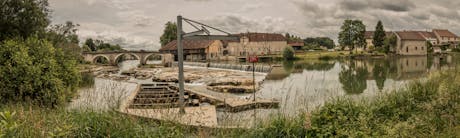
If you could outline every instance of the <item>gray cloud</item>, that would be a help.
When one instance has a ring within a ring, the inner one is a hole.
[[[159,49],[159,38],[167,21],[174,21],[178,14],[222,29],[232,33],[237,33],[249,31],[254,32],[264,32],[289,33],[304,37],[326,36],[336,39],[343,20],[348,19],[361,19],[366,25],[368,30],[373,30],[378,20],[382,20],[386,30],[423,30],[435,28],[449,29],[458,35],[460,32],[460,1],[444,0],[365,0],[286,0],[206,0],[132,0],[128,1],[124,0],[49,0],[53,11],[53,23],[61,23],[70,20],[81,25],[79,33],[81,39],[92,38],[102,39],[108,42],[119,44],[128,49]],[[185,29],[191,30],[189,26]]]

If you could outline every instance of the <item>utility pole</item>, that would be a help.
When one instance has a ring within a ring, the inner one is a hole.
[[[181,114],[185,114],[184,87],[184,74],[183,59],[184,61],[183,45],[182,43],[183,39],[192,40],[239,40],[239,37],[231,35],[230,33],[221,30],[202,23],[192,20],[184,18],[180,15],[178,16],[177,17],[177,47],[178,63],[178,67],[179,71],[178,72],[179,94],[179,103],[180,109],[179,113]],[[193,32],[187,33],[183,32],[182,23],[184,21],[194,27],[194,28],[198,30]],[[207,30],[210,29],[221,32],[226,34],[228,35],[210,35],[210,32]],[[207,35],[201,35],[199,34],[204,34],[203,33]],[[201,25],[201,28],[197,27]]]
[[[183,54],[182,35],[182,16],[178,15],[180,16],[177,16],[177,44],[178,62],[178,67],[179,71],[178,73],[179,91],[179,97],[180,111],[178,111],[182,114],[186,113],[185,112],[184,105],[185,107],[184,98],[184,74],[183,63],[183,59],[184,55]]]

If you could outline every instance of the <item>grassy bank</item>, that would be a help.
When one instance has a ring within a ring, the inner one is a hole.
[[[0,136],[7,137],[15,136],[20,137],[48,137],[55,136],[78,137],[172,137],[201,136],[234,137],[327,137],[335,136],[340,137],[451,137],[460,136],[460,92],[460,70],[452,70],[432,74],[428,79],[422,82],[413,82],[404,89],[385,94],[372,100],[364,99],[360,101],[345,99],[339,99],[329,102],[311,113],[302,114],[297,117],[289,118],[281,116],[273,116],[272,121],[249,130],[237,129],[228,130],[220,129],[206,130],[182,126],[170,123],[162,123],[111,112],[96,113],[88,111],[72,111],[61,109],[45,109],[32,106],[12,105],[4,105],[0,107],[1,116],[0,121]]]

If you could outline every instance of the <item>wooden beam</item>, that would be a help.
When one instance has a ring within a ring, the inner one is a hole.
[[[193,36],[183,37],[183,39],[190,40],[239,40],[239,37],[237,36],[220,35],[219,35],[197,35]]]

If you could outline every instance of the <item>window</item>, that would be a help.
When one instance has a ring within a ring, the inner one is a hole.
[[[408,53],[409,48],[407,46],[406,49],[406,53]]]
[[[415,50],[418,50],[418,47],[415,47]]]
[[[424,49],[423,45],[421,48],[422,52]]]

